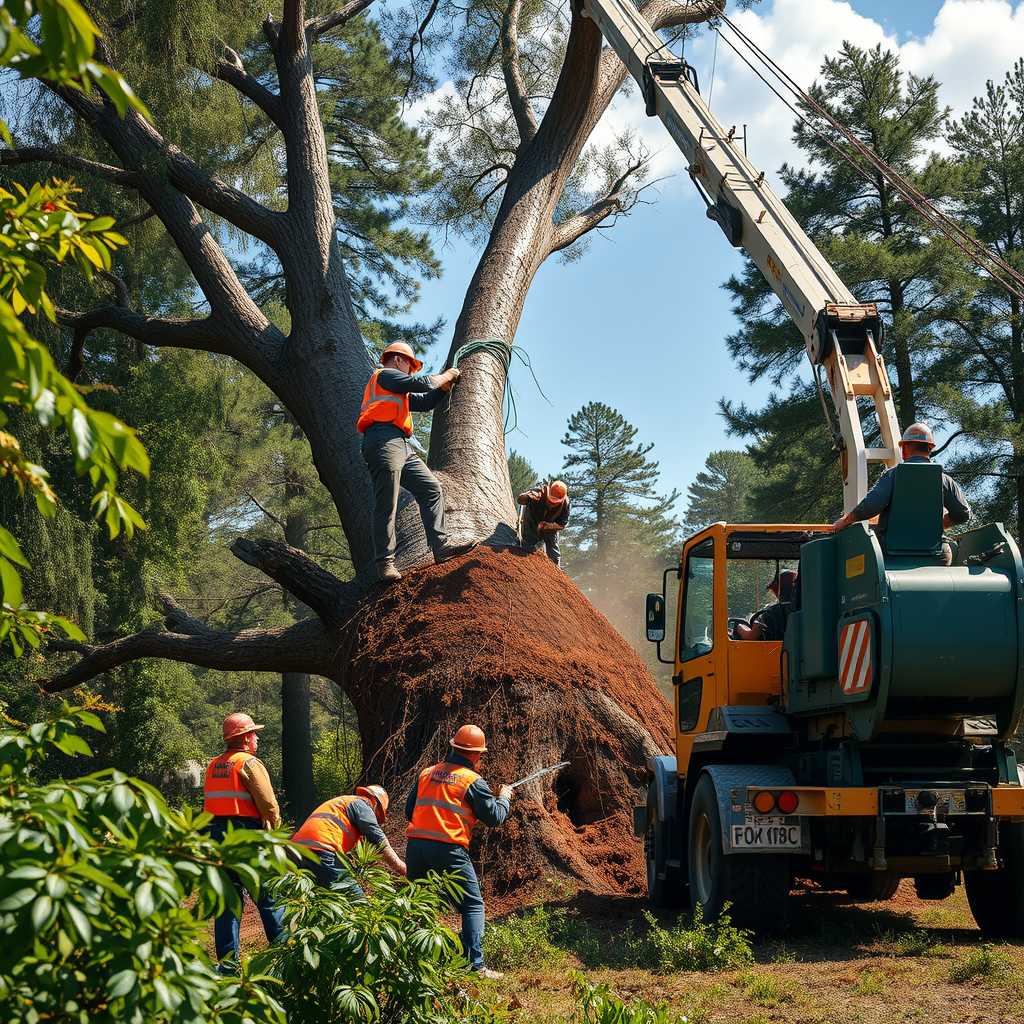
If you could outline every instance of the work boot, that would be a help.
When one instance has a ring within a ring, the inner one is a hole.
[[[485,967],[480,967],[473,972],[481,978],[488,980],[500,980],[504,977],[504,973]]]
[[[434,553],[435,563],[439,564],[453,558],[467,553],[478,545],[476,541],[462,544],[446,544],[441,547],[434,549]]]
[[[378,569],[378,581],[385,584],[389,584],[401,580],[402,577],[393,560],[388,560],[379,564]]]

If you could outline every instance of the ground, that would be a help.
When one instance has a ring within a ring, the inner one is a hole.
[[[1024,944],[984,943],[971,917],[962,888],[944,902],[921,902],[915,897],[911,883],[905,881],[892,901],[855,905],[839,895],[805,888],[793,893],[793,925],[784,939],[755,945],[752,966],[717,972],[679,972],[663,974],[629,965],[631,940],[645,930],[644,901],[639,898],[556,894],[543,904],[546,916],[559,922],[552,932],[555,949],[541,956],[528,956],[529,968],[508,971],[504,980],[486,986],[496,1001],[510,1008],[510,1019],[525,1024],[564,1024],[572,1019],[571,977],[581,971],[592,982],[608,983],[622,998],[667,1002],[675,1014],[685,1014],[690,1024],[882,1024],[1022,1024],[1024,1020]],[[250,948],[263,940],[250,906],[242,934]],[[662,915],[662,923],[670,926],[673,915]]]

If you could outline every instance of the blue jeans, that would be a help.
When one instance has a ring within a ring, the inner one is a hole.
[[[215,919],[214,928],[215,948],[218,961],[237,958],[239,947],[239,936],[240,920],[230,909],[226,909]],[[265,934],[269,943],[275,942],[283,931],[283,915],[281,910],[274,905],[265,889],[261,889],[260,897],[254,901],[260,916]],[[234,829],[242,828],[263,829],[262,821],[257,818],[216,816],[209,826],[209,834],[216,840],[223,839],[229,822]],[[244,887],[240,877],[229,871],[229,877],[240,899],[243,895]]]
[[[457,876],[465,894],[455,906],[462,916],[461,939],[465,956],[472,970],[479,970],[483,965],[482,945],[485,926],[484,904],[476,872],[467,851],[459,845],[415,838],[408,840],[406,855],[408,878],[412,880],[426,877],[429,871],[448,872]]]
[[[318,850],[319,863],[314,865],[304,861],[303,866],[309,869],[320,886],[346,894],[353,900],[362,902],[366,899],[363,890],[352,876],[342,856],[331,850]]]

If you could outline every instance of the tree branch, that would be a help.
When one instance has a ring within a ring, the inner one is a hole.
[[[215,77],[234,87],[238,92],[248,98],[265,113],[270,120],[280,128],[282,124],[282,115],[280,97],[265,87],[255,78],[247,73],[241,57],[234,49],[225,46],[225,55],[216,64],[213,72]]]
[[[502,55],[501,63],[509,100],[518,130],[522,146],[528,145],[537,134],[537,122],[523,76],[520,60],[518,40],[518,22],[522,7],[522,0],[510,0],[503,13],[500,36]]]
[[[15,165],[39,162],[51,163],[69,170],[81,171],[99,176],[113,183],[138,189],[141,184],[141,176],[125,169],[88,159],[47,147],[21,147],[17,149],[0,151],[0,165]]]
[[[303,552],[284,543],[270,540],[237,538],[230,547],[231,552],[244,563],[258,569],[277,582],[296,598],[308,606],[328,625],[336,624],[355,607],[361,591],[353,584],[346,584],[331,573],[325,570]]]
[[[183,614],[176,618],[179,625],[185,623],[190,627],[188,632],[174,631],[155,626],[106,644],[96,646],[70,641],[57,641],[50,645],[48,650],[79,653],[83,657],[77,664],[41,683],[46,692],[66,690],[139,658],[162,658],[213,669],[282,672],[300,672],[330,676],[333,672],[333,645],[320,619],[308,618],[286,628],[244,630],[237,633],[213,629]]]
[[[373,3],[373,0],[351,0],[338,11],[310,19],[306,23],[306,31],[310,38],[315,39],[335,28],[340,27],[359,14]]]
[[[76,344],[83,341],[91,331],[98,329],[112,329],[150,346],[203,350],[231,355],[235,353],[227,334],[213,316],[200,319],[188,318],[164,318],[147,316],[119,305],[109,304],[84,312],[79,312],[62,309],[57,309],[58,321],[73,329]]]

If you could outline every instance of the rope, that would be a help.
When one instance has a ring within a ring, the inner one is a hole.
[[[541,387],[532,366],[528,353],[523,349],[498,338],[471,339],[457,349],[451,358],[451,366],[457,368],[460,362],[472,355],[482,352],[486,352],[498,361],[504,372],[505,385],[504,392],[504,434],[507,435],[518,428],[518,418],[514,394],[509,384],[509,377],[513,354],[528,369],[539,392],[546,402],[551,404]],[[450,409],[451,394],[447,405]],[[510,418],[513,424],[509,428]]]

